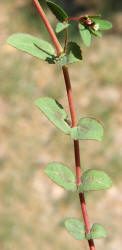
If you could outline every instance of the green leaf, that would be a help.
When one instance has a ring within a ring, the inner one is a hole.
[[[82,24],[79,24],[79,28],[81,31],[87,28]]]
[[[67,44],[66,53],[61,55],[58,60],[59,65],[63,66],[69,64],[77,62],[80,62],[82,59],[82,55],[81,50],[79,45],[74,42],[70,42]]]
[[[49,63],[55,63],[56,61],[56,56],[54,55],[55,51],[51,44],[43,40],[41,40],[33,36],[27,34],[17,33],[19,34],[14,34],[9,37],[7,41],[8,44],[22,51],[29,53],[31,55],[36,57],[40,59],[48,62]]]
[[[46,1],[48,6],[52,12],[60,22],[61,22],[65,21],[68,17],[68,15],[66,13],[61,7],[54,3],[50,1]]]
[[[59,33],[69,27],[69,24],[67,23],[57,23],[56,29],[56,33]]]
[[[91,34],[89,30],[90,29],[86,29],[82,24],[79,24],[79,28],[80,34],[84,43],[87,47],[89,47],[91,43]],[[84,27],[84,29],[82,28]]]
[[[93,19],[93,22],[99,25],[99,29],[102,30],[108,30],[112,28],[112,23],[108,21],[104,20],[99,19],[101,20],[97,19]]]
[[[83,139],[88,140],[96,140],[101,141],[103,136],[103,127],[100,122],[99,123],[96,119],[90,118],[89,118],[85,117],[87,118],[82,118],[78,121],[78,125],[77,127],[71,128],[71,135],[72,139],[77,140],[77,139],[79,140]]]
[[[75,177],[70,169],[66,166],[60,163],[52,162],[54,163],[49,163],[47,167],[45,168],[45,172],[50,179],[57,184],[62,187],[66,189],[67,190],[72,191],[76,191],[77,187],[76,189],[76,181]]]
[[[40,109],[54,125],[66,134],[69,134],[71,129],[67,122],[67,118],[68,116],[64,109],[63,108],[61,104],[60,104],[55,100],[51,98],[45,97],[44,98],[40,98],[35,101],[35,103]]]
[[[84,223],[77,219],[73,218],[69,218],[65,220],[65,226],[68,231],[74,238],[78,240],[82,240],[85,239],[85,228]]]
[[[90,29],[90,32],[94,35],[99,37],[100,39],[102,37],[102,33],[99,31],[95,31],[94,29]]]
[[[82,179],[82,183],[80,187],[79,188],[79,192],[89,191],[93,191],[98,190],[107,189],[111,187],[112,186],[112,182],[110,178],[104,171],[98,170],[92,170],[90,169],[86,171],[83,174]]]
[[[90,233],[87,234],[86,237],[88,240],[93,239],[103,238],[107,236],[107,233],[103,226],[97,223],[93,224],[93,225],[91,229]]]

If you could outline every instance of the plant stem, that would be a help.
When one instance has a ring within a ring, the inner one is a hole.
[[[62,68],[65,81],[69,106],[71,117],[72,123],[72,127],[76,127],[77,125],[77,121],[75,111],[71,85],[70,79],[67,66],[63,66]],[[51,37],[57,51],[57,54],[59,57],[62,51],[62,48],[51,26],[43,10],[38,1],[39,0],[32,0],[36,7],[42,19],[46,26],[50,36]],[[79,142],[78,140],[74,140],[74,151],[75,157],[76,173],[77,183],[77,187],[80,185],[81,181],[81,176],[80,157]],[[86,229],[86,234],[90,232],[90,225],[87,212],[85,200],[84,195],[84,193],[80,193],[79,195],[80,203],[82,211],[84,221]],[[90,250],[95,250],[95,246],[93,240],[88,240],[88,242]]]
[[[41,17],[49,33],[52,40],[55,45],[57,51],[57,55],[60,56],[61,52],[63,51],[61,46],[51,26],[45,14],[38,1],[39,0],[32,0]]]
[[[66,19],[68,20],[66,21],[79,21],[80,17],[70,17]]]
[[[72,127],[76,127],[77,125],[77,121],[75,113],[74,103],[73,101],[72,90],[71,86],[70,79],[67,66],[63,66],[62,68],[64,77],[65,80],[67,93],[69,105],[71,117],[72,123]]]
[[[77,125],[77,121],[75,111],[74,104],[73,100],[72,91],[68,69],[66,66],[63,66],[62,68],[65,81],[65,82],[67,93],[68,100],[70,111],[72,123],[72,127],[76,127]],[[77,187],[80,186],[81,182],[81,175],[80,160],[79,143],[78,141],[74,141],[74,149],[75,157],[76,171]]]
[[[64,54],[66,51],[67,44],[68,38],[68,28],[66,28],[65,32],[65,36],[64,49]]]
[[[80,202],[83,216],[84,221],[86,229],[86,233],[87,235],[90,231],[90,225],[87,212],[85,200],[84,193],[79,193]],[[94,242],[91,238],[89,241],[88,239],[88,242],[90,250],[95,250],[95,247]]]

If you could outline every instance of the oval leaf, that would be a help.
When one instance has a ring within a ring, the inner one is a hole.
[[[65,220],[65,226],[68,231],[74,238],[78,240],[82,240],[85,239],[85,228],[84,223],[77,219],[73,218],[69,218]]]
[[[29,54],[34,56],[40,59],[48,62],[49,63],[55,63],[56,61],[56,56],[54,55],[55,51],[51,44],[43,40],[41,40],[33,36],[27,34],[17,33],[19,34],[14,34],[9,37],[7,41],[8,44],[22,51],[29,53]]]
[[[56,29],[56,33],[59,33],[69,27],[69,24],[67,23],[57,23]]]
[[[87,234],[86,237],[88,240],[93,239],[103,238],[107,236],[107,233],[103,226],[97,223],[93,224],[93,225],[91,229],[90,233]]]
[[[58,60],[59,65],[63,66],[66,65],[77,62],[81,62],[82,60],[82,55],[80,47],[77,43],[73,42],[70,42],[67,44],[66,53],[61,55]]]
[[[82,183],[80,187],[79,188],[79,192],[88,191],[92,191],[106,189],[110,188],[112,186],[112,182],[110,178],[104,171],[98,170],[92,170],[90,169],[83,173],[82,179]]]
[[[83,30],[83,25],[79,24],[79,28],[80,34],[84,43],[87,47],[89,47],[91,43],[91,34],[89,30],[85,28]]]
[[[61,22],[65,21],[68,17],[68,16],[64,10],[56,4],[50,1],[46,1],[48,6],[52,12],[60,22]]]
[[[57,184],[62,187],[66,189],[66,190],[75,191],[76,191],[76,181],[75,177],[70,169],[66,166],[60,163],[52,162],[54,163],[47,164],[49,165],[45,168],[45,172],[50,179]]]
[[[91,118],[87,118],[88,117],[84,118],[81,118],[78,122],[78,126],[73,128],[71,128],[71,135],[72,139],[77,140],[77,139],[82,140],[80,139],[92,140],[96,140],[101,141],[103,136],[103,127],[100,122],[99,122],[95,119]]]
[[[99,19],[93,19],[94,23],[95,23],[99,25],[99,29],[102,30],[108,30],[112,28],[112,23],[108,21]]]
[[[63,108],[61,104],[60,104],[55,100],[51,98],[45,97],[44,98],[40,98],[35,101],[35,103],[40,109],[54,125],[66,134],[69,134],[71,129],[66,120],[67,120],[68,115],[67,114]]]

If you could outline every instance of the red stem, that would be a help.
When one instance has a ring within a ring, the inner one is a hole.
[[[83,20],[81,19],[85,17],[83,16],[79,16],[81,17],[69,17],[68,16],[67,21],[75,21],[79,22],[81,20]]]
[[[65,66],[62,67],[62,68],[64,76],[66,87],[68,100],[70,111],[72,123],[72,127],[76,127],[77,125],[77,121],[75,113],[74,103],[73,101],[72,90],[71,86],[70,79],[67,67]],[[81,175],[80,160],[79,143],[78,141],[74,141],[74,147],[75,159],[76,171],[77,187],[80,186],[81,182]]]
[[[38,1],[39,0],[32,0],[41,17],[50,35],[50,38],[51,36],[53,42],[55,46],[57,51],[57,54],[59,57],[62,51],[62,48],[52,28],[45,14]]]
[[[81,174],[80,159],[79,145],[79,141],[78,140],[74,140],[74,149],[75,159],[76,171],[77,187],[79,187],[81,183]]]
[[[67,93],[68,100],[69,104],[70,111],[72,123],[72,127],[76,127],[77,125],[77,121],[75,111],[71,85],[71,84],[67,66],[63,66],[62,68],[64,76]],[[36,7],[42,19],[45,24],[50,35],[57,51],[57,54],[59,57],[62,51],[62,48],[51,26],[47,19],[47,18],[43,10],[38,1],[39,0],[32,0]],[[80,154],[79,145],[79,141],[75,140],[74,143],[74,148],[75,160],[76,170],[77,186],[79,186],[81,181],[81,177],[80,158]],[[86,229],[86,234],[90,232],[90,225],[86,208],[84,193],[80,193],[79,195],[80,203],[82,211],[84,221]],[[95,250],[95,246],[93,240],[88,240],[88,242],[90,250]]]
[[[68,20],[66,21],[79,21],[80,17],[70,17],[66,19]]]
[[[86,229],[86,233],[87,235],[90,231],[90,225],[87,212],[85,201],[84,193],[79,193],[80,202],[83,216]],[[89,243],[90,250],[95,250],[95,247],[94,242],[91,238],[89,241],[88,239],[88,245]]]

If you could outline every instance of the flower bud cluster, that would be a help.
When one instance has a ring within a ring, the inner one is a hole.
[[[100,30],[99,29],[99,25],[92,21],[88,16],[83,16],[85,17],[81,17],[80,22],[82,24],[85,26],[87,27],[85,28],[90,28],[96,31]]]

